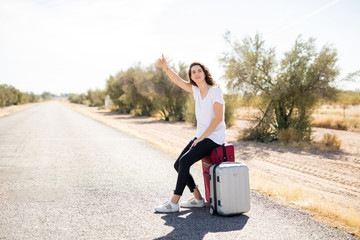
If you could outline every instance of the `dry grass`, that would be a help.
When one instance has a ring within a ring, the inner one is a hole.
[[[295,130],[289,129],[285,129],[287,130],[281,130],[278,137],[280,142],[281,143],[275,143],[273,144],[278,144],[283,147],[290,148],[300,149],[305,151],[312,150],[331,151],[331,152],[340,150],[342,143],[342,142],[338,137],[336,134],[331,134],[327,133],[323,134],[323,136],[322,140],[318,142],[313,140],[308,142],[306,141],[299,141],[299,137]]]
[[[333,106],[327,105],[322,105],[313,115],[313,127],[319,127],[335,129],[344,130],[356,131],[360,131],[360,106],[350,106],[345,109],[338,105]]]
[[[281,143],[282,142],[286,143],[297,142],[299,139],[299,135],[294,129],[288,128],[290,129],[283,129],[279,131],[278,137]]]
[[[256,118],[261,116],[261,112],[259,110],[250,108],[246,108],[240,107],[242,108],[238,108],[236,111],[237,118],[242,119],[256,119]]]
[[[360,237],[360,212],[353,206],[343,207],[336,203],[326,199],[314,193],[310,190],[304,189],[301,185],[289,184],[275,183],[257,176],[251,176],[250,179],[251,188],[269,196],[274,199],[274,200],[293,205],[314,214],[314,217],[334,227],[336,227],[345,231],[351,232]]]
[[[302,187],[297,185],[291,185],[287,184],[275,183],[266,179],[264,179],[258,176],[251,176],[250,182],[251,186],[251,188],[256,190],[262,193],[272,197],[277,200],[281,200],[286,202],[289,203],[303,198],[304,192]]]
[[[110,111],[111,112],[115,112],[119,110],[119,107],[115,105],[114,105],[107,107]]]
[[[315,200],[309,199],[306,201],[298,203],[298,206],[305,210],[307,210],[312,213],[316,213],[315,217],[320,220],[340,229],[350,232],[354,233],[355,235],[360,237],[360,214],[358,210],[353,206],[349,206],[345,208],[333,202],[314,197],[311,197]]]
[[[327,128],[334,129],[343,130],[360,131],[360,118],[358,119],[354,118],[348,119],[350,118],[345,119],[329,118],[314,118],[312,122],[312,126],[317,127]]]
[[[329,115],[341,117],[346,118],[355,118],[360,117],[360,106],[358,105],[348,107],[344,109],[342,106],[336,105],[332,106],[328,105],[323,105],[314,113],[316,114],[325,115],[329,116]]]
[[[336,134],[332,134],[326,133],[323,135],[323,139],[322,142],[325,146],[329,148],[329,150],[333,150],[335,151],[340,149],[342,142],[337,136]]]
[[[360,105],[354,106],[350,106],[344,110],[341,106],[337,105],[331,106],[333,105],[322,105],[313,115],[313,119],[312,123],[313,127],[329,128],[332,129],[344,130],[360,132]],[[238,118],[243,119],[255,119],[261,115],[260,111],[256,109],[246,108],[240,108],[236,111]]]
[[[237,118],[242,119],[255,119],[259,117],[259,114],[249,113],[243,113],[237,116],[239,117]]]
[[[317,118],[319,119],[314,119],[312,122],[312,126],[317,127],[327,128],[334,129],[342,130],[346,130],[350,127],[344,119],[325,118]]]
[[[14,105],[7,107],[0,108],[0,118],[5,117],[12,114],[28,109],[42,103],[26,103],[28,104],[18,105]]]

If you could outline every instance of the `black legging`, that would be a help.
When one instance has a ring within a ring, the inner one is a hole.
[[[196,139],[195,137],[194,139],[190,141],[188,145],[184,148],[174,165],[175,170],[178,172],[178,176],[177,180],[176,187],[174,194],[178,195],[182,195],[186,185],[187,185],[191,192],[193,192],[196,186],[193,178],[190,173],[190,167],[196,162],[203,158],[211,152],[211,150],[219,145],[210,139],[206,138],[198,143],[195,147],[191,148],[191,146]]]

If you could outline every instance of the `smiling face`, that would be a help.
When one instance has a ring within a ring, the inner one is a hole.
[[[191,73],[190,78],[196,83],[198,83],[205,80],[205,74],[203,70],[200,65],[195,65],[191,67],[190,72]]]
[[[188,77],[190,81],[191,84],[195,86],[199,86],[196,84],[202,82],[200,81],[204,81],[209,85],[214,86],[215,84],[215,82],[212,77],[208,69],[202,63],[198,62],[193,62],[190,66],[188,72]]]

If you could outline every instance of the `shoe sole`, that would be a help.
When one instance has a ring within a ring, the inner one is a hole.
[[[175,211],[161,211],[155,210],[156,213],[174,213],[179,212],[179,210]]]
[[[181,206],[179,207],[186,208],[200,208],[204,207],[204,205],[202,206]]]
[[[180,209],[173,211],[166,211],[158,210],[154,209],[156,213],[170,213],[179,212]]]

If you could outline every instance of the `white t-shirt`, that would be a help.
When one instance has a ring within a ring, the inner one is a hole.
[[[195,111],[197,123],[197,130],[196,137],[199,138],[205,131],[213,120],[215,116],[214,115],[214,109],[213,104],[216,102],[223,104],[223,115],[225,112],[225,103],[221,89],[217,87],[213,86],[208,90],[207,96],[203,99],[201,98],[200,89],[192,84],[193,95],[195,102]],[[211,139],[211,140],[220,145],[225,143],[225,136],[226,136],[225,132],[226,128],[224,114],[223,119],[221,123],[217,127],[207,138]]]

